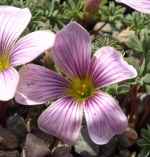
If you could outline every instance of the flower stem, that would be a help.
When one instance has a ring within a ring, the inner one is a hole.
[[[0,124],[2,124],[3,123],[6,116],[6,114],[5,116],[6,112],[8,101],[0,101]]]
[[[136,102],[137,90],[137,85],[132,85],[131,88],[132,92],[131,93],[131,99],[130,114],[129,123],[134,124],[134,127],[137,123],[137,119],[138,121],[137,117],[138,119],[137,108]]]

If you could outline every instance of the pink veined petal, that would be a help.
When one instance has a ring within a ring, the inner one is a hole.
[[[123,3],[136,10],[140,12],[149,14],[150,12],[150,0],[116,0],[116,2]]]
[[[97,88],[104,87],[124,80],[133,78],[137,76],[137,73],[134,67],[130,65],[126,62],[124,61],[122,56],[121,53],[114,49],[114,48],[108,46],[106,47],[100,48],[100,49],[96,51],[91,60],[90,67],[90,74],[89,74],[93,81],[96,89]]]
[[[0,24],[1,22],[0,31],[0,54],[3,54],[9,56],[9,54],[17,39],[23,31],[29,22],[31,18],[31,14],[29,10],[30,9],[20,9],[12,7],[0,7]],[[4,10],[4,12],[1,12],[1,10]]]
[[[19,78],[18,72],[13,68],[11,66],[10,68],[5,70],[1,72],[0,73],[0,100],[2,101],[6,101],[12,99],[16,91],[17,86]]]
[[[123,132],[126,128],[128,124],[128,122],[127,118],[119,106],[112,97],[107,94],[103,93],[95,93],[92,97],[85,101],[84,112],[85,112],[85,116],[88,128],[88,131],[91,138],[96,144],[106,144],[115,134],[119,134]]]
[[[54,61],[60,70],[70,78],[80,77],[81,78],[85,77],[87,72],[90,60],[91,52],[91,43],[90,38],[87,31],[82,27],[78,24],[74,22],[73,22],[69,24],[63,29],[56,34],[56,37],[53,48],[52,49],[52,55],[54,59]]]
[[[42,114],[39,118],[38,121],[39,128],[45,132],[46,132],[59,138],[64,142],[69,145],[73,145],[77,139],[81,127],[83,114],[83,104],[78,102],[74,100],[70,97],[66,97],[58,100],[48,107]]]
[[[14,6],[1,5],[0,8],[0,14],[5,12],[8,13],[19,11],[23,10],[20,8],[12,7]]]
[[[11,54],[10,58],[11,66],[15,66],[19,65],[24,64],[31,61],[50,48],[51,48],[54,42],[55,38],[55,34],[53,32],[46,30],[42,30],[44,31],[37,31],[29,34],[20,39],[16,44]]]
[[[32,64],[28,64],[28,65],[23,66],[19,71],[20,78],[15,96],[15,99],[18,103],[28,105],[35,105],[43,103],[56,99],[60,98],[65,95],[65,91],[66,91],[68,85],[68,81],[65,78],[50,70],[40,66]]]

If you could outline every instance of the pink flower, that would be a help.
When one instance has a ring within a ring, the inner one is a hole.
[[[116,0],[116,2],[124,3],[125,4],[136,10],[140,12],[149,14],[150,12],[150,0]]]
[[[20,74],[20,79],[17,91],[15,97],[16,101],[22,104],[31,105],[41,104],[50,101],[57,100],[45,110],[38,119],[38,124],[40,129],[59,138],[66,143],[70,145],[73,145],[77,139],[82,123],[83,116],[85,116],[88,128],[89,135],[94,142],[98,144],[105,144],[116,134],[122,133],[126,128],[128,124],[128,120],[113,97],[99,90],[101,88],[123,80],[133,78],[137,76],[137,72],[132,66],[127,64],[123,59],[121,53],[110,47],[104,47],[97,50],[91,59],[91,43],[89,34],[85,29],[76,23],[70,23],[63,29],[56,34],[56,38],[52,50],[52,54],[55,64],[66,77],[63,77],[62,75],[40,66],[31,64],[26,65],[21,68],[19,72]]]
[[[5,101],[9,100],[10,99],[14,96],[19,79],[19,75],[18,72],[12,67],[17,66],[31,61],[34,59],[46,50],[50,48],[54,42],[55,34],[50,31],[39,31],[31,33],[22,38],[17,41],[17,39],[23,31],[29,22],[31,18],[31,14],[27,8],[25,9],[21,9],[13,7],[5,6],[0,6],[0,24],[1,22],[0,29],[0,81],[0,100]]]

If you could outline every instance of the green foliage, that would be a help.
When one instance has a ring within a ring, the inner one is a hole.
[[[119,51],[120,50],[120,46],[116,40],[112,40],[106,37],[104,38],[100,38],[93,43],[92,46],[92,53],[93,53],[97,52],[95,51],[104,46],[110,46],[115,48],[115,49]]]
[[[115,84],[108,86],[103,90],[106,92],[112,95],[114,95],[127,94],[130,90],[130,86],[126,84],[121,85]]]
[[[49,28],[55,31],[55,32],[61,29],[68,23],[72,20],[76,21],[77,20],[82,18],[82,10],[84,3],[84,1],[76,0],[70,0],[64,1],[62,5],[60,4],[60,0],[46,0],[40,1],[43,3],[36,3],[31,0],[24,0],[26,1],[20,0],[0,0],[0,5],[11,5],[16,7],[25,8],[27,8],[26,7],[30,9],[32,16],[32,21],[30,24],[30,31],[32,31],[42,29],[49,29]]]
[[[136,69],[138,73],[138,78],[137,76],[136,81],[140,86],[144,85],[145,86],[148,93],[150,94],[150,81],[148,80],[150,72],[150,29],[149,31],[146,27],[145,29],[142,29],[138,34],[138,36],[135,32],[135,34],[131,34],[129,41],[125,42],[126,45],[132,50],[134,55],[138,57],[139,63],[137,61],[134,56],[128,57],[128,62],[132,64]],[[140,63],[140,67],[139,65]]]
[[[124,16],[125,8],[121,6],[115,6],[115,3],[113,2],[109,2],[109,7],[104,7],[104,4],[103,6],[99,12],[102,22],[103,21],[112,23],[115,27],[119,29],[122,24],[121,25],[121,20],[122,20]]]
[[[140,72],[140,67],[137,60],[134,56],[129,56],[131,57],[126,57],[125,60],[130,64],[134,66],[137,71],[138,75]]]
[[[150,26],[150,16],[149,14],[145,14],[135,11],[131,14],[133,15],[130,14],[126,15],[123,21],[123,23],[127,26],[128,26],[133,30],[137,31],[145,28],[149,28]]]
[[[143,138],[143,139],[138,140],[137,143],[139,146],[143,148],[141,152],[140,157],[148,157],[150,153],[150,126],[148,125],[147,127],[149,128],[147,130],[143,129],[141,130],[141,134]]]
[[[125,43],[128,47],[129,48],[135,53],[143,53],[142,44],[139,39],[137,35],[135,34],[131,34],[130,37],[129,41],[126,41]]]
[[[79,19],[81,19],[83,15],[82,10],[84,4],[84,0],[80,1],[82,0],[67,0],[69,1],[64,1],[64,2],[61,7],[62,7],[62,10],[64,10],[64,14],[69,20],[73,21]]]
[[[54,31],[56,31],[64,27],[64,26],[68,21],[68,19],[64,16],[63,15],[60,8],[60,0],[55,0],[51,1],[47,0],[43,0],[43,4],[39,4],[32,8],[31,12],[33,16],[33,21],[34,25],[33,26],[33,30],[43,29],[48,28],[54,29]]]
[[[135,34],[131,34],[129,41],[126,41],[125,43],[131,50],[132,48],[133,53],[138,54],[149,53],[150,51],[150,43],[149,45],[150,41],[150,30],[146,29],[142,29],[139,33],[140,34],[133,33]]]

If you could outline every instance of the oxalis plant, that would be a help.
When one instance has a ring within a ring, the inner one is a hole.
[[[150,103],[148,102],[145,109],[139,119],[136,100],[138,93],[150,93],[150,26],[150,0],[118,0],[114,1],[100,0],[45,0],[38,2],[30,0],[0,0],[0,17],[1,22],[0,31],[1,38],[0,47],[0,123],[4,123],[7,105],[12,99],[22,105],[37,106],[31,109],[32,115],[39,113],[38,125],[40,129],[59,138],[68,145],[73,145],[76,141],[82,125],[83,118],[85,118],[90,138],[97,144],[106,144],[114,135],[123,133],[130,123],[136,129],[141,131],[142,139],[137,142],[143,149],[141,153],[141,157],[148,156],[150,151],[150,134],[148,125],[148,130],[142,129],[150,110]],[[127,27],[133,31],[128,41],[120,44],[116,39],[105,37],[99,38],[99,31],[109,23],[115,30],[119,31]],[[130,100],[129,113],[124,113],[121,109],[126,108],[127,100]],[[123,3],[134,9],[131,13],[126,13],[126,7],[121,6]],[[98,30],[93,30],[94,25],[100,21],[104,23]],[[122,103],[118,102],[114,97],[124,95]],[[33,62],[38,56],[41,63]],[[31,62],[33,63],[25,64]]]

